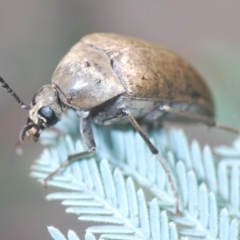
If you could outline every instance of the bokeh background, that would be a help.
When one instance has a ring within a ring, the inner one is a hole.
[[[142,0],[103,0],[99,1],[95,0],[9,0],[0,2],[0,74],[13,88],[24,102],[30,103],[32,97],[39,87],[50,82],[52,73],[61,58],[80,37],[86,34],[94,32],[111,32],[129,35],[164,45],[179,53],[191,62],[206,80],[214,96],[218,120],[228,125],[240,128],[240,111],[239,106],[240,98],[239,94],[240,88],[240,11],[240,1],[200,1],[184,0],[180,1]],[[24,155],[20,157],[15,155],[14,144],[18,137],[19,131],[27,119],[27,112],[21,109],[12,97],[0,88],[0,211],[0,239],[25,239],[51,239],[47,232],[46,226],[53,225],[59,228],[66,233],[68,228],[74,229],[81,237],[84,233],[82,229],[87,225],[77,221],[75,215],[66,215],[63,208],[57,203],[44,201],[44,196],[50,191],[44,189],[28,176],[30,166],[40,153],[42,147],[38,144],[28,143],[24,148]],[[209,130],[205,127],[194,126],[185,128],[189,138],[198,138],[202,144],[208,143],[214,146],[220,144],[230,144],[234,137],[230,134],[215,130]]]

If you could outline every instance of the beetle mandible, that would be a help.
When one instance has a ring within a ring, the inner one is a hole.
[[[91,154],[96,150],[96,146],[91,126],[92,119],[96,124],[106,125],[118,122],[124,123],[130,121],[134,128],[139,132],[151,151],[159,159],[167,174],[176,199],[177,195],[168,167],[158,154],[158,150],[150,141],[136,120],[151,122],[163,119],[179,120],[183,117],[202,122],[209,126],[213,126],[237,133],[240,132],[235,129],[217,124],[214,119],[214,107],[211,95],[205,83],[195,70],[180,56],[165,48],[151,43],[133,38],[115,34],[101,33],[95,33],[84,37],[75,45],[69,51],[56,68],[52,78],[52,84],[44,85],[34,96],[30,106],[24,104],[1,77],[0,80],[1,86],[11,93],[24,109],[29,110],[29,117],[20,134],[20,142],[30,137],[37,141],[42,130],[55,124],[61,119],[62,112],[69,108],[75,109],[80,119],[81,133],[88,149],[87,151],[72,155],[54,172],[46,178],[45,182],[70,162],[80,157]]]

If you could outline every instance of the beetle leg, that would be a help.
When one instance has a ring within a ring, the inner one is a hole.
[[[83,139],[89,150],[69,155],[66,161],[62,162],[58,168],[44,179],[40,182],[45,186],[46,186],[47,181],[60,172],[67,166],[74,161],[82,157],[84,157],[90,155],[95,151],[96,151],[96,145],[94,139],[93,131],[92,130],[90,117],[89,116],[85,118],[83,118],[81,119],[80,124],[80,129]]]
[[[98,113],[98,114],[93,118],[95,123],[102,125],[109,125],[119,121],[122,117],[126,116],[126,114],[121,110],[123,109],[117,109],[115,110],[103,112]]]
[[[141,136],[149,148],[150,150],[156,157],[159,161],[163,168],[166,174],[171,187],[172,191],[174,195],[175,201],[176,213],[179,213],[179,207],[178,194],[174,184],[173,178],[172,178],[170,170],[165,161],[158,153],[158,151],[154,145],[151,142],[141,127],[133,116],[130,111],[126,109],[122,109],[122,111],[128,118],[130,122],[135,129]]]
[[[96,146],[93,133],[91,124],[91,120],[89,116],[85,118],[83,118],[81,119],[80,128],[81,134],[85,143],[90,151],[92,151],[92,152],[96,150]]]
[[[169,113],[173,113],[180,116],[186,117],[192,120],[198,121],[210,127],[214,127],[225,131],[231,132],[235,134],[240,134],[240,130],[227,126],[221,124],[216,122],[215,120],[209,117],[203,116],[199,114],[194,113],[180,110],[177,109],[167,105],[164,105],[160,107],[160,111],[164,111]]]

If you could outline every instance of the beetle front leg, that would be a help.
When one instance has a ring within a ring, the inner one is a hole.
[[[69,155],[66,161],[62,162],[58,168],[44,179],[41,182],[45,187],[47,182],[48,181],[54,176],[60,172],[67,166],[74,161],[82,157],[84,157],[92,154],[92,153],[96,151],[96,146],[92,129],[91,124],[91,120],[89,116],[88,116],[84,118],[81,118],[80,123],[80,128],[81,134],[85,143],[89,150],[88,151],[84,151],[82,152]]]
[[[150,150],[156,157],[159,161],[163,168],[166,174],[171,187],[172,191],[174,195],[175,201],[176,213],[179,213],[179,203],[177,190],[176,190],[173,179],[171,175],[171,172],[164,159],[158,154],[158,150],[157,149],[151,142],[141,127],[133,116],[130,111],[126,109],[122,109],[122,111],[128,118],[130,122],[135,129],[141,136],[149,148]]]
[[[93,119],[96,124],[105,125],[110,125],[114,123],[119,121],[122,118],[126,116],[122,109],[117,109],[115,110],[103,112],[98,113]]]

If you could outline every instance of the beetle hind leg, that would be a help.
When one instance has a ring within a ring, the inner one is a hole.
[[[155,156],[159,161],[163,168],[166,174],[171,187],[172,191],[174,195],[175,201],[176,213],[179,213],[179,205],[178,194],[176,189],[174,183],[170,170],[164,159],[158,154],[158,150],[157,149],[151,142],[141,127],[133,116],[130,111],[126,109],[122,109],[122,111],[128,118],[130,122],[135,129],[141,136],[147,145],[150,150]]]
[[[226,131],[236,134],[240,135],[240,130],[227,126],[224,125],[217,122],[213,119],[209,117],[205,116],[195,113],[180,110],[167,105],[162,105],[159,110],[162,111],[169,113],[173,113],[173,114],[187,118],[191,120],[198,121],[210,127],[213,127]]]

